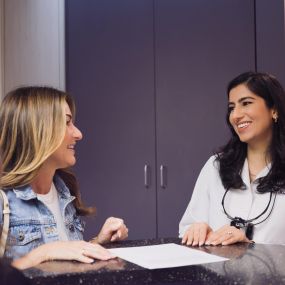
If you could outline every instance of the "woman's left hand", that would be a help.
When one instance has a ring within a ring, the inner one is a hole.
[[[109,217],[104,224],[102,228],[97,237],[91,240],[91,242],[102,244],[126,239],[128,236],[128,229],[124,223],[125,222],[121,219],[112,217]]]
[[[233,226],[227,225],[225,225],[216,231],[212,232],[208,237],[205,243],[207,245],[228,245],[233,244],[239,242],[250,242],[250,241],[245,235],[245,233],[241,230]]]

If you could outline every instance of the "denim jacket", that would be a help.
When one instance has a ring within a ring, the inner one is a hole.
[[[29,185],[20,188],[5,190],[9,201],[10,213],[10,221],[9,230],[6,247],[5,256],[14,259],[24,255],[40,245],[59,240],[59,237],[55,220],[53,215],[46,205],[41,202],[37,197]],[[54,176],[54,183],[57,190],[59,200],[60,208],[66,229],[66,232],[69,240],[82,240],[84,227],[81,220],[77,214],[72,202],[76,198],[71,195],[69,190],[63,181],[59,176]],[[0,224],[2,227],[3,221],[3,215],[0,215]],[[3,205],[0,205],[1,214]]]

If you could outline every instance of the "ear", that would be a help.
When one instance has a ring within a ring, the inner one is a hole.
[[[275,123],[277,123],[278,119],[278,113],[276,109],[274,107],[272,110],[272,118]]]

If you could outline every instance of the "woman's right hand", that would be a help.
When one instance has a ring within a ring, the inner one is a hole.
[[[210,227],[207,223],[193,223],[187,230],[183,236],[182,240],[182,244],[190,245],[195,246],[199,245],[200,246],[204,245],[207,238],[210,233],[212,233],[212,229]]]
[[[85,263],[92,263],[95,259],[104,260],[108,260],[117,257],[109,252],[109,251],[98,244],[93,244],[88,242],[82,241],[58,241],[56,242],[48,243],[40,246],[32,251],[26,255],[18,259],[13,261],[12,265],[19,269],[25,269],[39,264],[42,262],[52,260],[74,260]]]

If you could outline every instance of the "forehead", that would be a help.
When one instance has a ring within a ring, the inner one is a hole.
[[[231,89],[231,91],[229,93],[229,102],[233,102],[233,103],[237,102],[241,99],[243,98],[250,97],[256,99],[262,99],[261,97],[250,91],[246,85],[242,84],[241,84]]]
[[[64,109],[66,114],[72,115],[69,105],[68,105],[66,101],[64,104]]]

